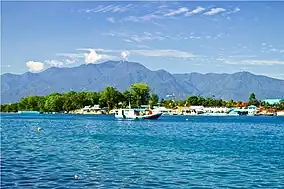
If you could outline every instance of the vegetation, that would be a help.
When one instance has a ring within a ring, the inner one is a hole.
[[[134,83],[136,84],[132,84],[130,88],[130,92],[134,98],[134,99],[136,103],[134,104],[138,107],[139,107],[144,104],[148,104],[148,103],[150,99],[150,88],[147,84],[143,83]]]
[[[260,104],[260,103],[256,98],[255,94],[253,93],[251,93],[249,97],[249,101],[248,104],[250,105],[259,106]]]
[[[164,106],[167,108],[176,108],[179,106],[194,106],[217,107],[241,107],[250,105],[261,106],[266,109],[284,110],[284,100],[280,104],[270,105],[262,102],[257,99],[254,93],[249,94],[249,103],[240,102],[242,101],[225,100],[210,98],[206,98],[199,96],[190,96],[185,100],[178,101],[170,99],[162,99],[159,101],[158,95],[150,92],[150,87],[144,83],[136,83],[131,85],[129,89],[122,92],[118,91],[115,87],[107,86],[102,92],[77,92],[71,91],[62,94],[58,93],[52,93],[46,96],[28,96],[21,99],[16,103],[12,104],[7,104],[1,105],[1,112],[15,112],[23,110],[47,112],[55,112],[70,111],[82,108],[85,106],[91,105],[92,106],[98,104],[102,107],[106,107],[110,110],[116,108],[128,107],[130,101],[132,107],[140,107],[147,104],[152,107],[156,105]]]

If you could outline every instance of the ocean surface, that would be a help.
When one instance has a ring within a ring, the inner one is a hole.
[[[157,121],[115,121],[113,117],[108,115],[31,115],[1,114],[1,188],[108,188],[206,188],[284,188],[284,117],[215,117],[163,116]],[[79,179],[73,179],[76,174]]]

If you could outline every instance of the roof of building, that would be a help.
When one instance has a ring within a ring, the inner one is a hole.
[[[278,99],[265,99],[261,101],[268,103],[269,104],[276,104],[282,102],[280,101],[284,101],[284,98],[280,98]]]

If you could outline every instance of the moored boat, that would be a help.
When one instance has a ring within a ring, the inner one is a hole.
[[[159,112],[155,113],[154,113],[150,110],[131,109],[130,109],[117,109],[115,113],[115,118],[121,120],[145,120],[143,119],[153,120],[157,119],[163,114]]]
[[[18,114],[40,114],[40,112],[38,111],[18,111]]]

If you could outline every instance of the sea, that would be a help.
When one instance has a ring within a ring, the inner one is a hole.
[[[249,188],[261,188],[265,189],[274,188],[284,189],[284,117],[245,117],[240,116],[230,117],[224,116],[220,117],[192,116],[163,116],[158,120],[117,121],[110,115],[36,115],[1,114],[1,188],[59,188],[110,188],[182,188],[186,189],[195,188]]]

